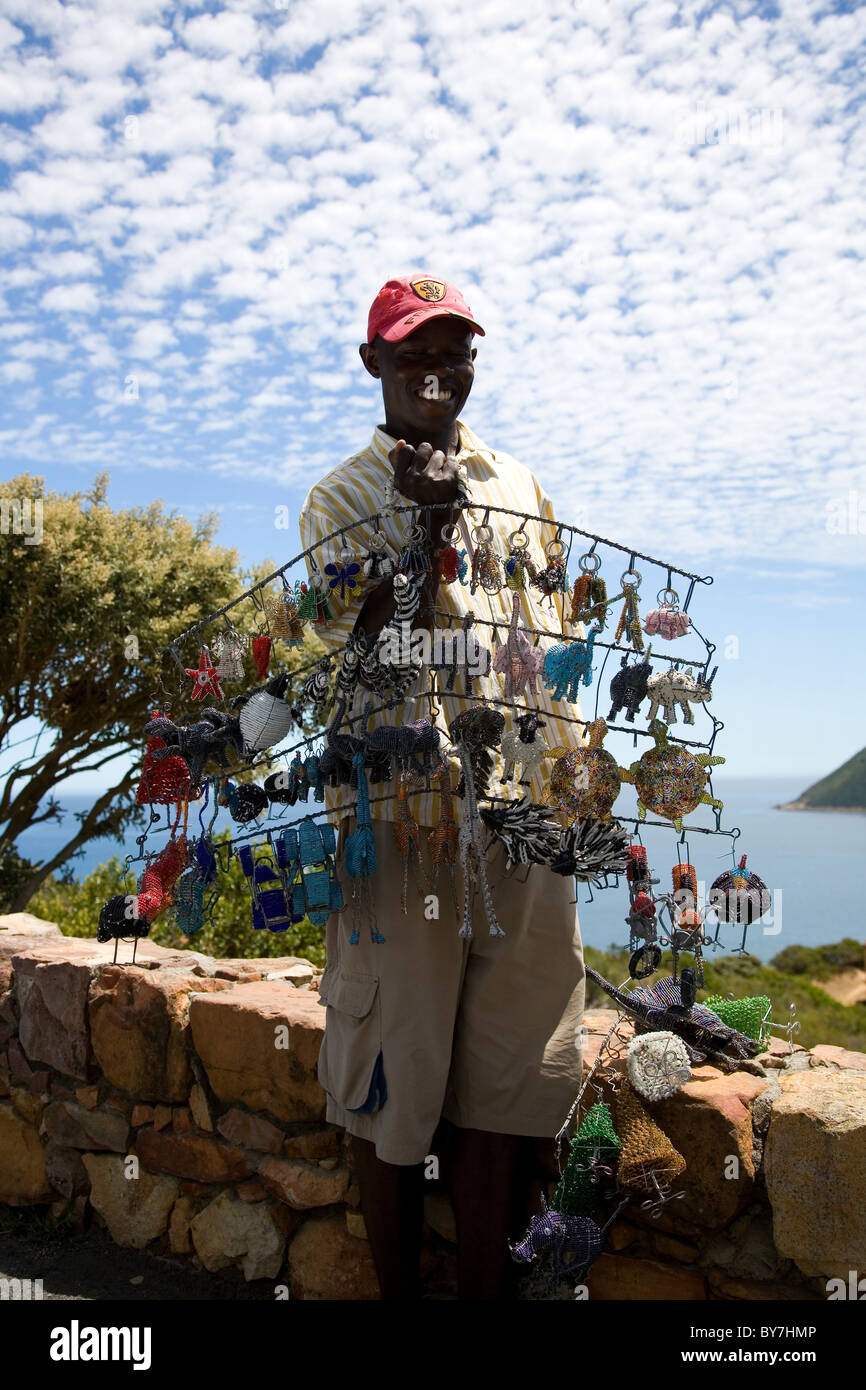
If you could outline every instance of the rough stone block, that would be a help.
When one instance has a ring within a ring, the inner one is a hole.
[[[282,1159],[269,1159],[259,1167],[259,1177],[268,1189],[290,1206],[301,1209],[331,1205],[344,1199],[349,1183],[349,1169],[343,1168],[331,1171],[300,1161],[289,1161]]]
[[[124,1159],[118,1155],[83,1154],[83,1162],[91,1181],[90,1202],[103,1218],[113,1240],[120,1245],[141,1249],[165,1232],[170,1212],[178,1195],[179,1184],[175,1178],[151,1173],[140,1166],[138,1178],[127,1177]]]
[[[46,1106],[42,1121],[42,1132],[51,1140],[62,1147],[84,1150],[110,1151],[121,1154],[126,1153],[130,1128],[127,1119],[121,1114],[112,1110],[88,1110],[74,1101],[54,1100]]]
[[[282,1130],[261,1116],[252,1115],[247,1112],[234,1108],[220,1118],[217,1127],[220,1134],[233,1145],[259,1152],[278,1154],[282,1151],[285,1136]]]
[[[672,1097],[648,1107],[654,1119],[686,1161],[686,1171],[675,1187],[686,1191],[686,1197],[676,1201],[676,1217],[710,1229],[718,1229],[728,1224],[749,1202],[754,1186],[753,1139],[751,1105],[767,1085],[765,1080],[743,1072],[725,1074],[710,1065],[693,1069],[691,1081]],[[736,1169],[738,1176],[727,1176]]]
[[[633,1300],[656,1301],[696,1301],[706,1299],[706,1284],[704,1276],[695,1271],[673,1268],[655,1261],[636,1259],[619,1254],[604,1253],[591,1269],[586,1281],[591,1301],[626,1301]]]
[[[272,1219],[265,1203],[247,1204],[224,1192],[190,1221],[190,1231],[197,1255],[206,1269],[213,1272],[239,1262],[247,1281],[260,1278],[275,1278],[282,1265],[285,1248],[285,1238]]]
[[[20,1010],[19,1041],[30,1062],[39,1062],[77,1080],[86,1081],[89,1050],[87,1018],[87,998],[96,964],[88,950],[81,950],[87,943],[64,939],[57,945],[48,944],[26,955],[16,955],[13,959],[16,993]]]
[[[287,1137],[284,1143],[284,1152],[287,1157],[303,1159],[309,1161],[339,1156],[341,1145],[342,1131],[335,1127],[309,1133]]]
[[[866,1074],[822,1068],[782,1074],[782,1093],[773,1108],[765,1145],[764,1164],[767,1190],[773,1213],[773,1231],[776,1248],[806,1275],[847,1278],[850,1269],[866,1271],[866,1205],[863,1201],[863,1175],[866,1170]]]
[[[305,1221],[290,1244],[288,1262],[292,1297],[304,1300],[363,1301],[377,1300],[380,1296],[378,1283],[368,1241],[359,1239],[348,1232],[344,1215],[335,1215]]]
[[[317,1120],[324,1117],[325,1097],[316,1075],[319,1050],[324,1033],[325,1012],[316,995],[277,982],[242,984],[221,994],[197,995],[190,1000],[190,1020],[195,1048],[205,1067],[213,1093],[223,1102],[240,1104],[253,1111],[264,1111],[284,1122]],[[282,1029],[287,1029],[288,1048],[275,1046],[283,1037]]]
[[[225,980],[205,979],[192,973],[164,967],[156,970],[111,966],[104,967],[90,989],[89,1013],[93,1052],[103,1072],[112,1085],[143,1102],[177,1103],[186,1100],[193,1080],[189,1063],[188,1008],[190,991],[216,991],[232,988]]]
[[[0,1201],[12,1205],[47,1202],[54,1197],[46,1172],[43,1150],[36,1128],[21,1116],[9,1102],[0,1102]]]
[[[178,1177],[198,1182],[235,1182],[250,1177],[253,1171],[246,1154],[205,1136],[144,1129],[137,1132],[134,1143],[134,1151],[149,1169],[172,1174]]]
[[[64,1148],[50,1142],[44,1146],[43,1152],[46,1174],[53,1189],[63,1195],[67,1200],[79,1193],[89,1191],[89,1179],[79,1150],[68,1148]]]

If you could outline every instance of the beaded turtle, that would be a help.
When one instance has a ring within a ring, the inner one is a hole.
[[[724,803],[706,792],[708,768],[724,763],[725,759],[705,753],[694,755],[682,746],[669,744],[666,726],[655,718],[648,727],[656,746],[649,750],[627,770],[620,770],[621,780],[633,783],[637,789],[639,819],[644,820],[648,809],[671,822],[679,833],[682,828],[682,818],[702,803],[721,809]]]
[[[578,817],[606,821],[611,818],[611,809],[619,793],[622,772],[613,756],[601,746],[607,731],[607,723],[602,717],[587,725],[589,740],[585,746],[567,751],[561,748],[551,750],[551,756],[559,755],[552,771],[550,782],[550,801],[570,822]]]

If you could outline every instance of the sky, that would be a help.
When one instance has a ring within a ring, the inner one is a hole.
[[[515,455],[536,473],[563,519],[715,579],[697,590],[690,611],[719,649],[713,711],[726,723],[717,746],[735,775],[821,777],[864,745],[862,603],[866,562],[866,246],[865,7],[844,3],[718,4],[481,3],[463,7],[325,1],[211,5],[3,0],[0,22],[0,444],[4,477],[27,471],[68,492],[109,470],[113,506],[146,505],[156,497],[192,516],[216,508],[222,542],[237,546],[247,562],[293,555],[297,512],[313,480],[365,444],[382,414],[376,386],[357,358],[370,301],[387,277],[419,271],[455,281],[483,325],[472,396],[462,416],[487,443]],[[274,524],[287,506],[293,530]]]

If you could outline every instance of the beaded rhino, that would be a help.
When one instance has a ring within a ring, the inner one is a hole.
[[[718,668],[716,667],[707,681],[697,680],[689,667],[685,672],[675,669],[652,674],[647,683],[646,693],[651,702],[648,718],[651,722],[658,715],[659,705],[663,708],[664,719],[669,724],[676,722],[676,705],[680,706],[685,724],[695,724],[694,715],[691,708],[692,703],[708,703],[712,697],[712,682]]]
[[[612,703],[608,719],[613,721],[619,714],[622,708],[626,708],[626,722],[633,722],[641,704],[646,696],[648,681],[652,673],[652,668],[650,664],[651,646],[646,653],[642,662],[628,666],[628,654],[624,655],[621,662],[621,669],[615,674],[610,683],[610,692]]]

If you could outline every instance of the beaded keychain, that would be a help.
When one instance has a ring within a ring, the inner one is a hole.
[[[432,893],[438,894],[440,870],[443,864],[448,870],[455,913],[458,911],[457,889],[455,868],[458,852],[458,833],[455,820],[450,770],[444,761],[435,775],[440,797],[439,821],[428,834],[427,840],[433,866],[431,884]]]
[[[668,641],[676,639],[688,633],[691,627],[689,615],[679,610],[679,600],[676,591],[669,587],[660,591],[657,596],[657,601],[660,605],[659,609],[651,610],[645,615],[643,630],[650,635],[657,635]]]
[[[504,566],[506,587],[516,591],[525,591],[528,578],[532,582],[536,581],[538,572],[528,553],[529,540],[523,530],[519,529],[511,533],[509,538],[510,552]]]
[[[318,663],[316,667],[306,678],[301,688],[297,707],[293,707],[293,712],[297,721],[303,705],[310,705],[319,715],[329,703],[331,680],[332,656],[325,656]]]
[[[221,684],[236,683],[244,679],[243,655],[249,646],[249,638],[234,627],[226,616],[226,632],[217,634],[213,646],[213,652],[217,662],[217,677]]]
[[[626,634],[635,651],[643,652],[644,648],[637,598],[642,576],[635,570],[629,570],[623,574],[620,580],[624,596],[624,603],[617,626],[614,639],[615,643],[619,643],[621,637]]]
[[[611,708],[607,721],[615,720],[624,706],[626,710],[625,721],[634,723],[635,717],[647,693],[648,682],[652,674],[650,660],[652,649],[650,645],[640,662],[628,666],[628,653],[624,654],[621,660],[621,669],[615,674],[610,683]]]
[[[545,548],[547,563],[544,569],[537,573],[533,580],[534,584],[549,601],[552,608],[554,594],[568,592],[568,581],[565,543],[557,538],[550,541]]]
[[[309,560],[311,572],[309,586],[301,582],[299,589],[299,601],[297,613],[298,618],[318,625],[331,620],[333,616],[328,600],[328,589],[324,584],[315,562],[311,554]]]
[[[415,779],[405,771],[400,774],[397,791],[396,817],[392,826],[393,841],[402,861],[401,907],[403,915],[408,915],[408,880],[410,856],[417,861],[417,878],[423,894],[430,892],[422,857],[419,828],[408,801],[410,784]]]
[[[357,783],[356,829],[348,835],[343,850],[344,865],[347,875],[353,879],[353,928],[349,938],[350,945],[359,944],[359,926],[362,916],[368,920],[371,940],[375,944],[385,943],[385,938],[378,930],[374,914],[371,879],[377,868],[376,851],[370,815],[369,798],[363,753],[359,752],[352,757]]]
[[[687,862],[675,864],[672,872],[673,892],[669,909],[672,921],[671,943],[673,979],[677,979],[679,954],[684,951],[693,954],[695,963],[695,976],[698,987],[704,988],[701,947],[704,943],[702,915],[697,907],[697,878],[694,866]]]
[[[441,583],[447,585],[464,580],[468,569],[468,560],[465,550],[458,550],[455,545],[455,541],[460,538],[460,528],[455,524],[442,526],[441,535],[443,545],[434,554]]]
[[[378,527],[370,538],[368,551],[362,560],[362,572],[365,579],[375,579],[384,580],[392,577],[396,570],[396,564],[394,560],[387,552],[387,537]]]
[[[269,634],[258,634],[251,641],[252,654],[255,667],[256,679],[260,681],[266,678],[268,670],[272,648],[272,640]]]
[[[607,595],[605,582],[598,574],[602,562],[600,557],[592,551],[580,557],[579,561],[580,573],[574,584],[572,592],[570,621],[574,623],[592,621],[597,622],[599,630],[603,630],[606,624],[607,614]]]
[[[694,724],[695,720],[691,707],[692,703],[707,704],[712,698],[712,682],[719,667],[715,667],[708,680],[696,680],[690,666],[684,671],[674,668],[648,676],[646,694],[650,701],[650,709],[647,717],[650,722],[656,717],[661,705],[665,722],[669,724],[676,722],[676,705],[680,706],[686,724]]]
[[[500,572],[500,562],[493,548],[493,530],[489,525],[483,524],[472,531],[472,538],[476,546],[472,556],[470,594],[474,595],[479,586],[488,594],[498,593],[502,587]]]
[[[361,564],[356,561],[350,548],[344,544],[339,554],[339,564],[331,563],[325,565],[324,573],[329,576],[328,587],[333,593],[339,586],[339,596],[341,601],[345,602],[346,590],[355,591],[359,586],[358,576],[361,572]]]
[[[398,571],[406,575],[415,576],[425,575],[430,569],[430,559],[427,546],[427,534],[423,527],[418,524],[414,524],[406,535],[398,566]]]
[[[194,683],[190,698],[195,701],[202,700],[209,694],[220,701],[224,698],[219,682],[217,668],[212,661],[207,647],[202,645],[200,649],[198,668],[184,668],[188,676],[192,677]]]
[[[282,591],[276,594],[267,594],[264,600],[264,610],[271,638],[284,640],[290,646],[300,645],[303,640],[303,620],[298,616],[301,598],[300,585],[297,580],[293,590],[284,579]]]

